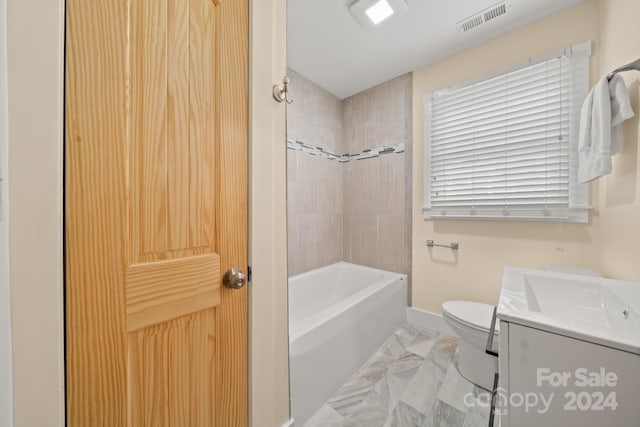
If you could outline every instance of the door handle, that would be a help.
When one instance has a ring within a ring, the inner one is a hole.
[[[223,278],[223,284],[226,288],[235,289],[239,289],[243,287],[246,283],[246,278],[245,274],[238,269],[234,268],[231,268],[224,273]]]

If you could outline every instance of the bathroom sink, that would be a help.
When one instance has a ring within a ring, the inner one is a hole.
[[[504,271],[497,315],[502,320],[514,322],[635,353],[640,355],[640,283],[627,282],[594,277],[506,267]]]
[[[598,280],[567,277],[553,277],[545,274],[525,273],[524,278],[525,296],[529,310],[569,320],[574,320],[593,323],[597,325],[609,325],[609,318],[611,314],[616,318],[619,313],[611,313],[607,308],[619,307],[623,304],[618,297],[601,284]]]

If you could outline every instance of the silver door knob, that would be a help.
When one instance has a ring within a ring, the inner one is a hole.
[[[239,289],[243,287],[246,283],[246,278],[245,274],[240,271],[241,270],[235,268],[231,268],[224,273],[223,278],[223,284],[226,288],[235,289]]]

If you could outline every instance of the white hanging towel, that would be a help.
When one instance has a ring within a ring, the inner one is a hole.
[[[579,150],[579,164],[578,177],[580,182],[585,183],[597,178],[611,173],[612,169],[611,157],[622,150],[622,143],[620,129],[621,123],[634,115],[630,102],[627,88],[622,77],[616,74],[609,82],[606,75],[595,85],[587,96],[582,106],[580,122],[578,152]]]

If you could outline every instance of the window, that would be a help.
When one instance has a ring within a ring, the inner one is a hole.
[[[479,219],[545,220],[586,223],[588,219],[588,187],[577,180],[577,147],[580,107],[588,91],[590,41],[564,49],[559,53],[496,76],[458,87],[441,90],[425,96],[424,204],[423,211],[425,219],[446,218]]]

